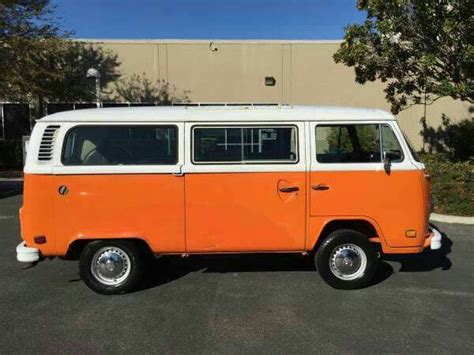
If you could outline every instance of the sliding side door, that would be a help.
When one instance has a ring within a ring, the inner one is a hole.
[[[304,135],[304,124],[291,122],[274,124],[223,123],[219,124],[186,124],[186,153],[191,152],[186,158],[185,172],[186,220],[186,231],[187,251],[192,252],[245,252],[299,250],[304,249],[305,233],[305,199],[306,193]]]

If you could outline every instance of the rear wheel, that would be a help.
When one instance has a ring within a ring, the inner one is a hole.
[[[105,294],[119,294],[128,292],[136,288],[142,279],[144,271],[144,257],[137,244],[132,241],[125,241],[103,240],[92,242],[86,245],[80,257],[79,266],[80,275],[89,288],[98,293]]]
[[[356,289],[366,286],[373,276],[376,270],[378,261],[376,252],[365,235],[356,231],[346,229],[333,232],[323,241],[316,254],[315,260],[317,269],[324,281],[331,286],[338,289]]]

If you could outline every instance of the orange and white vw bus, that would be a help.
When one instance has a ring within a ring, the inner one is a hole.
[[[380,254],[419,253],[425,248],[438,249],[441,245],[441,233],[429,229],[430,199],[429,177],[406,140],[393,116],[381,110],[351,108],[250,105],[198,106],[94,109],[57,113],[38,120],[32,134],[25,168],[23,206],[20,210],[22,241],[17,248],[17,260],[24,262],[36,262],[47,257],[78,259],[81,277],[92,290],[106,294],[123,293],[136,287],[144,272],[146,256],[170,254],[269,253],[300,253],[314,255],[317,271],[330,286],[343,289],[360,288],[367,284],[375,272]]]

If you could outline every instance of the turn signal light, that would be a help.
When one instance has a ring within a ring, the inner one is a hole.
[[[406,237],[411,238],[415,238],[416,236],[416,231],[411,229],[407,230],[406,229],[405,235]]]
[[[45,236],[35,236],[34,238],[34,242],[37,244],[44,244],[48,241],[47,240]]]

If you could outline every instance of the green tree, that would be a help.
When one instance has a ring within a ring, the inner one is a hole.
[[[60,78],[51,85],[52,94],[51,97],[58,101],[95,101],[96,97],[94,80],[86,77],[86,73],[89,68],[95,68],[101,73],[100,82],[101,90],[105,96],[108,94],[107,89],[110,83],[114,82],[120,78],[120,74],[118,70],[119,65],[118,56],[111,51],[85,43],[68,41],[65,50],[61,55],[61,64],[62,68]]]
[[[111,52],[82,43],[70,40],[67,33],[61,32],[55,24],[53,16],[54,8],[49,5],[49,0],[1,0],[0,7],[0,71],[2,75],[2,85],[0,85],[0,100],[18,101],[32,104],[36,109],[37,117],[41,116],[44,111],[43,107],[45,101],[94,101],[94,83],[85,78],[86,71],[92,66],[101,72],[101,86],[105,87],[119,77],[117,56]]]
[[[188,90],[180,91],[179,92],[175,86],[164,80],[158,80],[154,82],[147,78],[144,73],[141,75],[133,74],[129,79],[121,79],[115,83],[115,89],[116,95],[112,99],[115,101],[119,101],[149,103],[156,103],[160,105],[170,105],[173,103],[182,103],[189,102]]]
[[[43,37],[41,38],[57,36],[59,30],[52,18],[54,8],[49,5],[49,0],[0,0],[0,40],[4,41],[5,39],[15,37],[32,38]]]
[[[38,43],[38,39],[45,40],[56,37],[59,31],[56,25],[51,21],[52,9],[49,5],[49,0],[27,0],[23,1],[5,0],[1,0],[0,5],[0,71],[2,74],[2,85],[0,85],[0,99],[17,100],[21,95],[29,79],[25,77],[24,66],[28,61],[24,56],[34,52],[44,55],[44,43]],[[52,43],[56,45],[57,41]]]
[[[340,62],[355,69],[356,81],[361,84],[378,79],[386,83],[386,99],[390,102],[392,112],[397,113],[413,104],[430,104],[442,97],[450,97],[470,102],[474,102],[474,85],[473,81],[474,63],[474,7],[471,0],[357,0],[357,8],[368,13],[364,24],[353,24],[346,28],[343,42],[334,56],[335,62]]]

